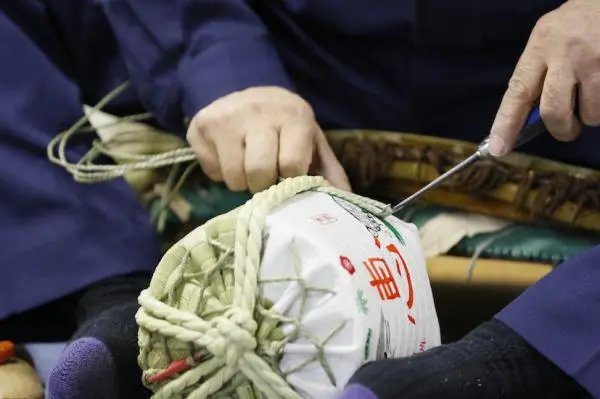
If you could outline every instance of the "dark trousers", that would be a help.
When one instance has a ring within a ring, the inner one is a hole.
[[[19,314],[14,315],[0,321],[0,340],[10,340],[16,343],[41,342],[54,342],[67,341],[77,329],[78,326],[95,317],[105,310],[117,305],[131,301],[135,302],[140,292],[148,286],[151,276],[147,273],[137,273],[106,279],[77,292],[44,305]]]

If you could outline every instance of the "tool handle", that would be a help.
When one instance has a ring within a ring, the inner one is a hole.
[[[547,130],[542,120],[540,115],[539,106],[535,106],[532,110],[529,115],[520,134],[517,139],[515,144],[515,148],[518,148],[527,143],[541,134],[546,132]]]
[[[515,143],[514,148],[518,148],[532,140],[541,134],[547,131],[547,130],[541,118],[538,105],[531,110],[521,131]],[[481,158],[486,158],[491,157],[489,150],[489,146],[491,137],[487,136],[480,144],[478,148],[478,153]]]

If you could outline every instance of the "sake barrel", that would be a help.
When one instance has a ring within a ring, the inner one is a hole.
[[[140,296],[140,309],[136,318],[139,325],[140,365],[144,371],[144,380],[156,398],[297,398],[332,399],[338,396],[353,373],[364,363],[378,359],[408,356],[440,344],[439,326],[417,228],[392,216],[378,217],[384,204],[328,187],[323,178],[302,177],[287,180],[255,196],[244,206],[210,221],[190,233],[168,251],[157,268],[150,285]]]

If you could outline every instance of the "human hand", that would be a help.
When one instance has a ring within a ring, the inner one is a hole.
[[[255,192],[262,190],[275,183],[279,177],[293,177],[313,173],[325,177],[332,185],[345,190],[351,190],[346,174],[334,154],[316,120],[312,109],[309,104],[297,95],[285,89],[277,87],[255,87],[227,95],[217,100],[198,112],[191,122],[187,134],[187,140],[196,153],[202,168],[208,177],[215,181],[224,181],[230,190],[237,191],[249,190]]]
[[[533,105],[540,99],[540,114],[550,134],[560,141],[571,141],[579,135],[582,123],[589,126],[600,126],[600,2],[596,0],[570,0],[555,10],[542,17],[535,26],[510,81],[491,129],[490,152],[496,156],[502,156],[512,150],[519,133]]]

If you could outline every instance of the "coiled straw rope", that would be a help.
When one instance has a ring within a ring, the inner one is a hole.
[[[161,168],[168,168],[168,176],[164,183],[165,188],[161,196],[159,207],[152,210],[151,215],[158,232],[164,232],[169,205],[187,179],[199,167],[193,150],[185,145],[185,141],[172,134],[157,129],[147,124],[143,124],[138,122],[152,120],[152,115],[148,113],[136,114],[123,117],[110,117],[110,122],[92,123],[92,119],[100,115],[104,120],[107,115],[100,111],[130,87],[130,83],[124,83],[105,96],[97,105],[87,108],[84,115],[68,129],[55,136],[47,146],[47,157],[53,163],[60,166],[73,176],[74,180],[83,183],[96,183],[124,177],[135,190],[141,193],[157,180],[154,170]],[[99,138],[93,140],[90,150],[77,160],[72,162],[67,155],[69,143],[77,136],[88,135],[98,133]],[[95,163],[100,156],[106,156],[114,160],[117,164],[103,164]],[[103,137],[101,131],[111,131],[110,137]]]
[[[102,128],[111,128],[113,124],[90,127],[90,115],[101,110],[109,103],[129,88],[129,83],[124,83],[107,95],[87,113],[68,129],[60,133],[52,139],[47,148],[47,156],[50,161],[62,167],[72,175],[76,181],[84,183],[92,183],[115,179],[133,171],[146,170],[195,161],[196,157],[192,149],[184,146],[183,140],[178,146],[182,147],[164,151],[159,148],[171,148],[178,145],[172,140],[168,140],[169,135],[149,126],[133,131],[124,131],[108,141],[94,140],[92,149],[80,159],[74,163],[67,158],[67,144],[77,135],[93,133]],[[152,119],[152,115],[148,113],[143,113],[118,118],[113,125],[125,125],[131,122],[146,121]],[[121,161],[116,165],[95,164],[92,162],[101,155],[105,155]],[[136,152],[123,152],[120,148],[127,142],[133,142],[137,143]],[[150,133],[154,143],[146,142]]]
[[[300,398],[285,379],[285,373],[277,366],[286,342],[293,341],[296,337],[283,335],[279,326],[283,323],[293,323],[298,331],[302,329],[299,321],[291,319],[270,309],[270,301],[262,295],[262,285],[273,281],[260,280],[261,252],[264,238],[263,230],[267,216],[273,209],[302,192],[316,190],[340,197],[370,212],[379,212],[384,208],[382,203],[329,187],[323,178],[307,176],[285,180],[265,191],[257,194],[242,207],[213,219],[187,236],[168,251],[157,268],[150,287],[142,292],[139,298],[141,307],[136,317],[140,329],[139,342],[141,350],[138,361],[144,370],[145,381],[154,392],[154,399],[179,398],[236,397],[245,399],[254,398]],[[168,381],[149,382],[153,375],[163,372],[173,360],[186,358],[190,369]],[[315,346],[315,360],[327,367],[324,351],[325,343],[313,342]],[[299,365],[294,371],[299,370],[306,365]],[[289,281],[303,282],[288,277]]]

